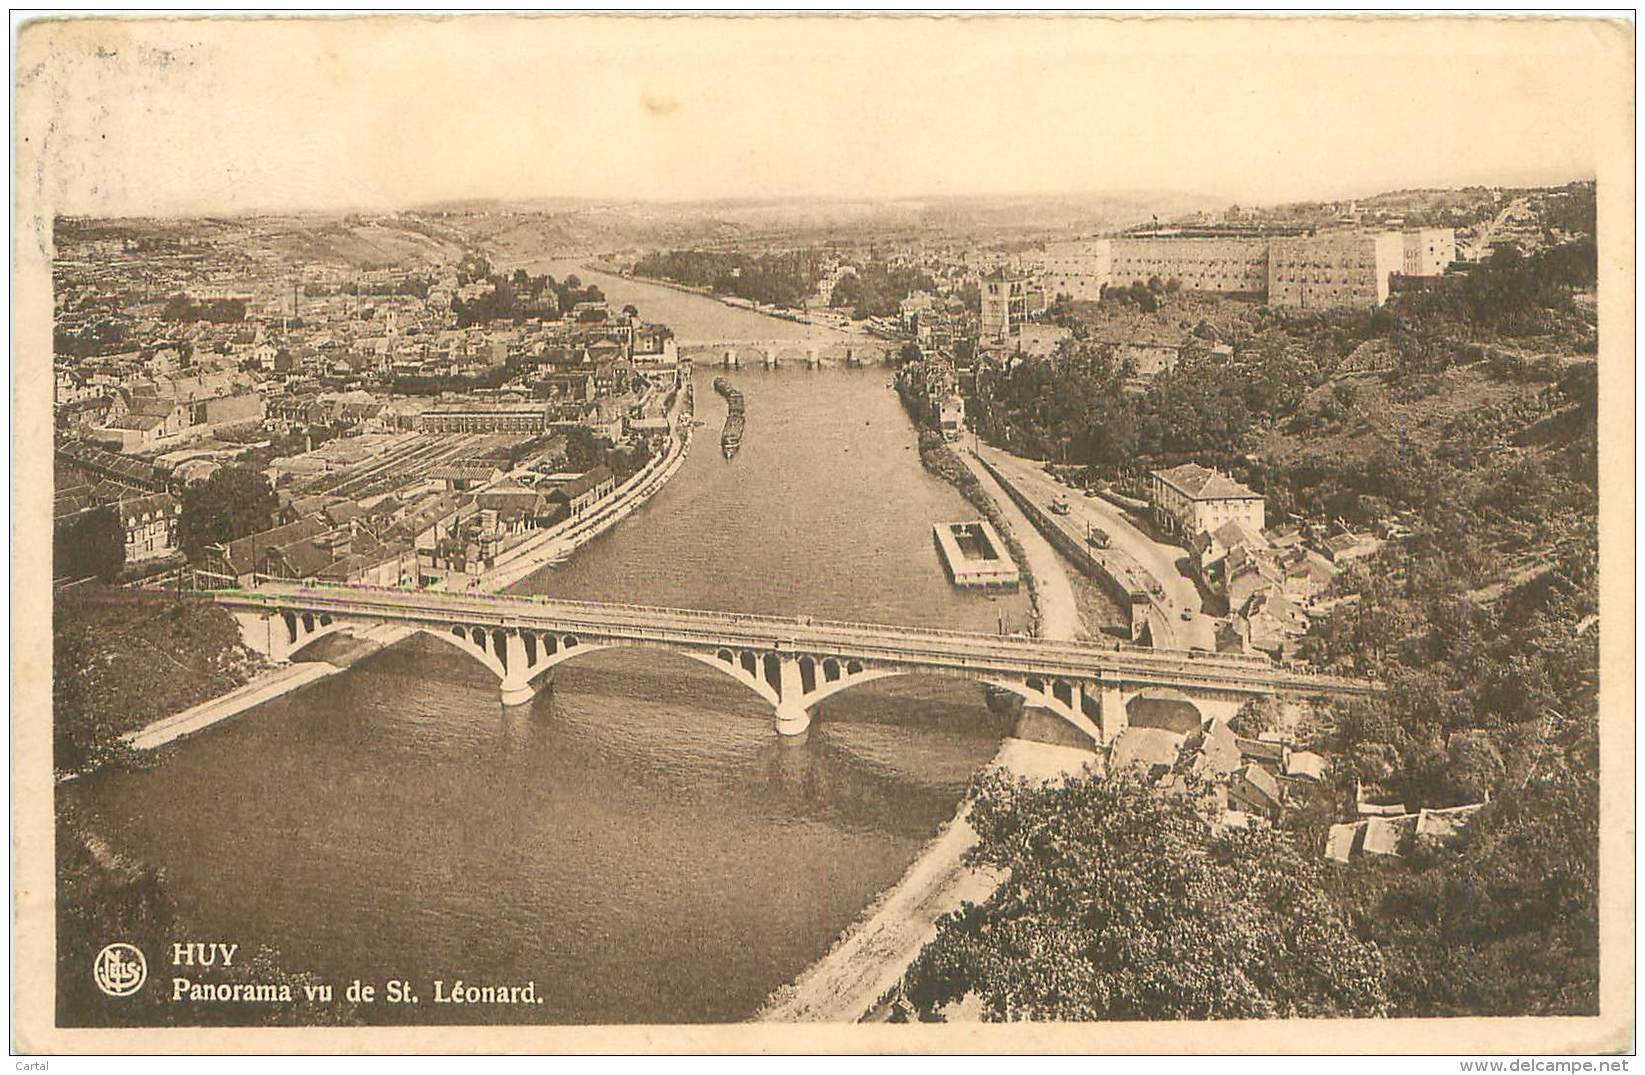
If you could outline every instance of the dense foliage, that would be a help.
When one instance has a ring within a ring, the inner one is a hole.
[[[475,257],[460,266],[459,280],[465,283],[486,282],[489,288],[469,299],[458,297],[452,301],[452,311],[459,327],[482,325],[498,320],[551,319],[570,314],[579,302],[603,303],[606,297],[597,286],[591,284],[585,287],[577,276],[571,275],[560,281],[549,275],[535,276],[519,268],[510,276],[494,273],[486,259]]]
[[[1418,845],[1405,861],[1394,864],[1356,864],[1332,883],[1359,936],[1376,944],[1383,955],[1392,1014],[1417,1016],[1588,1015],[1598,1014],[1598,780],[1549,756],[1521,785],[1511,786],[1475,817],[1466,842],[1455,849],[1435,850]]]
[[[190,484],[183,492],[178,528],[178,543],[191,559],[197,559],[207,545],[225,543],[269,528],[278,509],[278,498],[265,475],[243,466],[224,466],[212,473],[206,480]]]
[[[243,321],[247,311],[247,303],[245,299],[221,297],[197,301],[185,293],[176,293],[169,297],[161,310],[161,317],[168,321],[208,321],[216,323],[225,323]]]
[[[916,290],[934,291],[935,281],[929,274],[919,269],[871,261],[843,275],[834,288],[829,298],[829,306],[850,309],[854,318],[889,317],[899,314],[900,303]]]
[[[937,937],[922,953],[908,975],[907,994],[916,1007],[928,1013],[970,994],[981,1000],[986,1017],[1002,1020],[1068,1020],[1188,1018],[1273,1018],[1386,1014],[1383,962],[1375,947],[1353,936],[1324,888],[1322,869],[1284,834],[1268,828],[1212,830],[1195,796],[1165,794],[1128,773],[1107,777],[1072,777],[1052,787],[1010,782],[997,774],[983,778],[970,819],[981,839],[969,857],[974,864],[1009,873],[997,891],[980,905],[970,904],[940,920]]]
[[[105,504],[56,520],[54,528],[53,553],[53,577],[73,581],[95,577],[106,582],[114,580],[124,566],[125,550],[125,533],[118,510],[113,505]]]
[[[637,261],[633,269],[637,275],[666,280],[692,287],[709,289],[717,294],[732,295],[763,304],[799,307],[809,298],[822,278],[823,255],[820,251],[803,250],[754,256],[742,253],[694,250],[676,250],[647,254]]]
[[[226,611],[209,602],[133,590],[83,586],[56,592],[53,607],[53,714],[54,767],[60,772],[81,771],[123,753],[118,738],[152,721],[216,697],[243,684],[258,664],[242,644],[234,620]]]
[[[1592,1013],[1597,1005],[1598,673],[1598,390],[1593,313],[1576,300],[1595,280],[1594,243],[1584,236],[1525,256],[1505,247],[1472,272],[1403,294],[1377,311],[1286,312],[1231,304],[1195,328],[1178,364],[1141,386],[1102,333],[1077,334],[1055,361],[1028,361],[980,381],[970,416],[985,437],[1021,452],[1091,467],[1095,476],[1124,481],[1143,469],[1190,460],[1225,468],[1266,494],[1268,521],[1395,529],[1400,537],[1342,571],[1302,643],[1304,660],[1381,679],[1386,694],[1335,707],[1303,743],[1336,759],[1326,809],[1293,811],[1285,825],[1299,860],[1317,860],[1326,829],[1360,783],[1412,809],[1488,802],[1455,848],[1418,846],[1399,861],[1359,862],[1329,877],[1328,887],[1356,939],[1381,950],[1388,1010],[1399,1015]],[[951,941],[940,973],[927,968],[926,986],[999,971],[981,940]],[[1127,309],[1122,316],[1191,325],[1204,308],[1165,296],[1157,316]],[[1200,341],[1232,341],[1235,355],[1216,357]],[[1022,896],[1056,907],[1055,889]],[[991,920],[974,910],[967,930]]]

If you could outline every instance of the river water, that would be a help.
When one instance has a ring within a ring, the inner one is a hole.
[[[420,635],[337,676],[168,748],[151,770],[102,774],[64,789],[114,848],[158,865],[195,938],[275,948],[283,965],[337,983],[409,978],[424,1002],[417,1007],[363,1007],[373,1022],[698,1022],[742,1019],[822,953],[904,869],[955,808],[970,776],[996,750],[1001,733],[974,685],[924,678],[881,682],[832,698],[802,744],[778,739],[766,704],[727,677],[681,657],[607,650],[558,667],[554,687],[524,708],[503,710],[494,677],[457,651]],[[708,420],[680,473],[643,508],[570,559],[523,581],[515,590],[577,598],[992,630],[1026,617],[1026,598],[955,591],[945,580],[930,525],[976,515],[958,494],[923,471],[886,369],[745,369],[728,374],[747,398],[748,425],[740,455],[728,463],[717,452],[723,403],[698,371],[698,414]],[[685,338],[795,339],[819,334],[677,291],[575,270]],[[458,1008],[430,1004],[433,979],[536,984],[540,1005]]]

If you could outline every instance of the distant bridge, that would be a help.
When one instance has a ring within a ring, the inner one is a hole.
[[[841,341],[837,339],[797,340],[733,340],[711,341],[679,340],[676,345],[677,354],[697,365],[739,368],[745,365],[773,368],[785,366],[812,368],[824,366],[862,366],[881,365],[896,349],[894,344],[864,336],[859,340]]]
[[[817,703],[854,686],[899,675],[936,674],[971,679],[1008,692],[1063,719],[1095,750],[1127,727],[1130,702],[1140,698],[1184,701],[1211,715],[1231,716],[1246,699],[1284,692],[1318,696],[1370,694],[1379,689],[1370,682],[1288,671],[1259,656],[1160,651],[1114,643],[1055,641],[919,628],[546,599],[267,581],[251,589],[208,592],[237,618],[246,643],[273,660],[286,660],[317,639],[339,631],[359,632],[395,624],[437,637],[472,657],[498,677],[505,706],[530,701],[557,665],[578,656],[618,646],[671,652],[705,664],[746,687],[772,706],[777,731],[790,736],[805,732]]]

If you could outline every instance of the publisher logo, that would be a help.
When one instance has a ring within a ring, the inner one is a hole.
[[[113,943],[100,950],[94,963],[94,979],[99,989],[111,997],[125,997],[136,993],[144,984],[147,974],[146,961],[142,952],[134,946],[126,943]]]

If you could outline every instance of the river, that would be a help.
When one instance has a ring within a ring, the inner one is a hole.
[[[113,847],[160,866],[194,938],[275,948],[283,965],[336,983],[404,977],[420,985],[422,1006],[362,1008],[371,1021],[704,1022],[746,1019],[765,996],[817,959],[952,814],[972,773],[996,751],[1001,733],[974,685],[924,678],[875,683],[831,699],[803,742],[779,740],[768,707],[730,679],[691,661],[652,653],[604,651],[557,668],[555,686],[524,708],[503,710],[494,677],[442,643],[417,636],[336,676],[164,750],[153,769],[107,772],[64,788]],[[717,451],[723,404],[698,375],[698,413],[708,421],[680,473],[641,510],[570,558],[523,581],[515,590],[567,597],[993,630],[1026,618],[1027,598],[956,591],[945,580],[930,525],[976,515],[956,492],[923,471],[886,369],[745,369],[728,374],[747,397],[748,427],[740,455],[728,463]],[[697,296],[577,269],[578,274],[690,339],[816,339],[820,331],[769,319]],[[535,984],[543,1002],[525,1009],[430,1005],[433,979]]]

